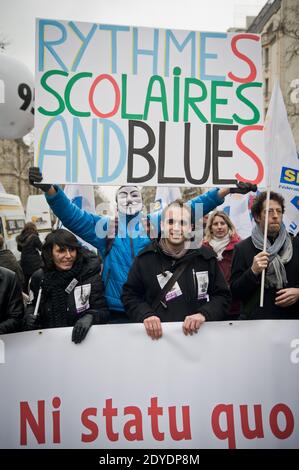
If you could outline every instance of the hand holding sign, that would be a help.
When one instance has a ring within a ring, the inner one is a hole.
[[[29,170],[29,184],[45,192],[48,192],[51,187],[51,185],[49,184],[40,184],[41,181],[42,183],[43,177],[43,176],[39,169],[39,167],[30,167]]]
[[[257,186],[258,185],[247,182],[238,181],[236,184],[237,187],[235,188],[230,188],[230,193],[232,194],[236,193],[241,194],[246,194],[251,191],[256,192],[257,190]]]

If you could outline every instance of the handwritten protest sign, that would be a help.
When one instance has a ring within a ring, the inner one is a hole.
[[[231,185],[236,179],[261,184],[264,176],[261,53],[260,35],[241,33],[218,33],[122,26],[40,19],[37,22],[36,62],[36,160],[48,182],[95,184],[122,184],[200,186]]]

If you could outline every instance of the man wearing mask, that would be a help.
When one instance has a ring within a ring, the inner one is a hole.
[[[233,298],[241,300],[242,305],[240,319],[299,319],[299,239],[291,237],[283,224],[284,200],[280,194],[270,191],[270,202],[268,212],[267,249],[263,252],[263,243],[266,214],[266,192],[262,192],[254,200],[251,211],[256,224],[252,231],[252,235],[235,246],[230,286]],[[260,295],[261,273],[266,268],[265,279],[264,306],[260,307]]]
[[[107,216],[101,216],[83,211],[70,201],[64,193],[57,185],[41,184],[43,177],[37,166],[29,169],[29,183],[45,192],[47,201],[56,216],[62,221],[63,225],[75,234],[97,248],[103,260],[103,280],[105,288],[105,294],[110,314],[110,321],[114,323],[125,323],[129,321],[124,309],[121,299],[122,288],[127,279],[129,270],[136,255],[151,242],[144,223],[144,215],[142,211],[142,198],[140,190],[135,186],[123,186],[118,189],[116,197],[118,216],[115,222]],[[231,192],[238,192],[244,194],[252,190],[256,190],[256,186],[248,183],[239,183],[236,188],[215,188],[194,198],[188,202],[193,217],[195,213],[197,204],[203,204],[203,214],[207,213],[224,202],[224,197]],[[158,236],[160,224],[160,213],[149,214],[149,221],[154,224]]]

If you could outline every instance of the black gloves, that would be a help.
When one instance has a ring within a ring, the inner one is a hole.
[[[251,183],[238,181],[236,184],[237,187],[235,188],[230,188],[230,193],[233,194],[233,193],[246,194],[251,191],[256,192],[257,190],[257,185]]]
[[[77,344],[81,342],[86,337],[87,333],[91,326],[93,322],[93,315],[88,313],[84,315],[84,316],[77,320],[72,332],[72,341]]]
[[[52,185],[48,184],[40,184],[43,178],[42,174],[39,169],[39,167],[30,167],[29,170],[29,184],[45,192],[48,192]]]
[[[24,329],[27,330],[33,330],[38,328],[38,324],[37,326],[38,321],[38,317],[37,315],[29,314],[25,314],[24,319]]]

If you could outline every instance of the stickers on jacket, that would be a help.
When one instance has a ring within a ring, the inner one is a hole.
[[[75,287],[74,292],[75,305],[76,307],[77,313],[80,313],[90,308],[89,300],[91,289],[91,284],[87,284],[81,286]]]
[[[177,281],[173,286],[166,295],[165,297],[166,301],[168,301],[182,295],[182,292]],[[166,273],[157,275],[157,279],[162,290],[164,286],[172,276],[174,274],[168,271],[164,272]]]
[[[209,295],[207,294],[209,282],[209,278],[208,271],[200,271],[195,273],[196,277],[197,289],[197,298],[200,299],[207,299],[208,302],[209,300]]]

